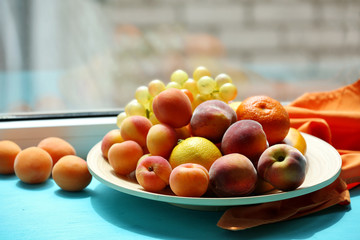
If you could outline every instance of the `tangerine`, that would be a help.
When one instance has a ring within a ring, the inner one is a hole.
[[[262,126],[265,133],[270,146],[271,145],[281,142],[287,135],[289,131],[290,127],[290,119],[288,113],[282,104],[278,101],[268,96],[254,96],[244,99],[236,110],[238,120],[250,119],[259,122]]]

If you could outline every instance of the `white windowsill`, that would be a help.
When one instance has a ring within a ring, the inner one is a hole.
[[[116,117],[84,117],[82,118],[72,118],[54,119],[32,120],[8,121],[0,122],[0,140],[11,140],[15,142],[23,149],[31,146],[35,146],[43,139],[47,137],[59,137],[64,139],[73,145],[76,150],[77,155],[85,159],[90,149],[97,143],[102,140],[103,136],[109,131],[116,128]]]

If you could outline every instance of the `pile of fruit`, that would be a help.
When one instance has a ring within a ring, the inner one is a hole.
[[[275,189],[286,191],[294,190],[302,184],[305,178],[307,161],[304,155],[306,151],[306,143],[302,135],[295,129],[290,127],[290,121],[286,109],[276,100],[268,96],[253,96],[240,101],[235,101],[237,90],[230,77],[223,73],[213,78],[206,67],[198,67],[194,71],[191,79],[184,70],[178,70],[173,73],[168,84],[158,80],[153,80],[146,86],[140,86],[135,93],[135,99],[126,104],[125,111],[119,114],[117,120],[118,128],[107,133],[103,138],[101,148],[103,156],[109,163],[116,174],[123,175],[135,174],[137,182],[147,191],[160,192],[165,188],[169,187],[175,195],[189,197],[213,196],[224,197],[244,196],[251,194],[259,194]]]
[[[21,149],[19,145],[10,140],[4,140],[0,141],[0,174],[14,174],[23,182],[27,184],[38,184],[46,182],[51,176],[57,185],[62,189],[66,191],[73,192],[81,191],[89,185],[92,179],[92,176],[89,171],[85,160],[76,155],[76,151],[72,145],[64,139],[57,137],[48,137],[41,140],[36,146],[32,146],[24,149]]]

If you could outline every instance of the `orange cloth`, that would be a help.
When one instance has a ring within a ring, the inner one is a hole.
[[[290,219],[299,217],[316,212],[334,205],[339,204],[345,205],[350,204],[350,195],[348,190],[360,184],[360,79],[357,82],[335,90],[327,92],[306,93],[294,101],[286,107],[291,120],[291,126],[298,129],[303,132],[316,136],[326,141],[336,148],[340,154],[342,159],[342,170],[340,176],[335,182],[324,188],[309,194],[290,199],[248,206],[240,206],[231,208],[226,211],[220,219],[218,223],[219,227],[230,230],[239,230],[266,224]]]

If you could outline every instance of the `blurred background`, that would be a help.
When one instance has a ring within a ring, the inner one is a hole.
[[[159,79],[167,83],[170,79],[171,73],[177,69],[185,70],[190,76],[197,66],[206,66],[213,74],[228,73],[238,89],[237,101],[251,95],[266,94],[284,102],[291,101],[306,92],[331,90],[356,81],[360,76],[360,0],[266,0],[196,0],[171,1],[167,0],[64,0],[60,1],[54,0],[0,0],[0,114],[6,114],[18,112],[90,111],[122,108],[134,97],[135,89],[141,85],[147,85],[152,79]]]

